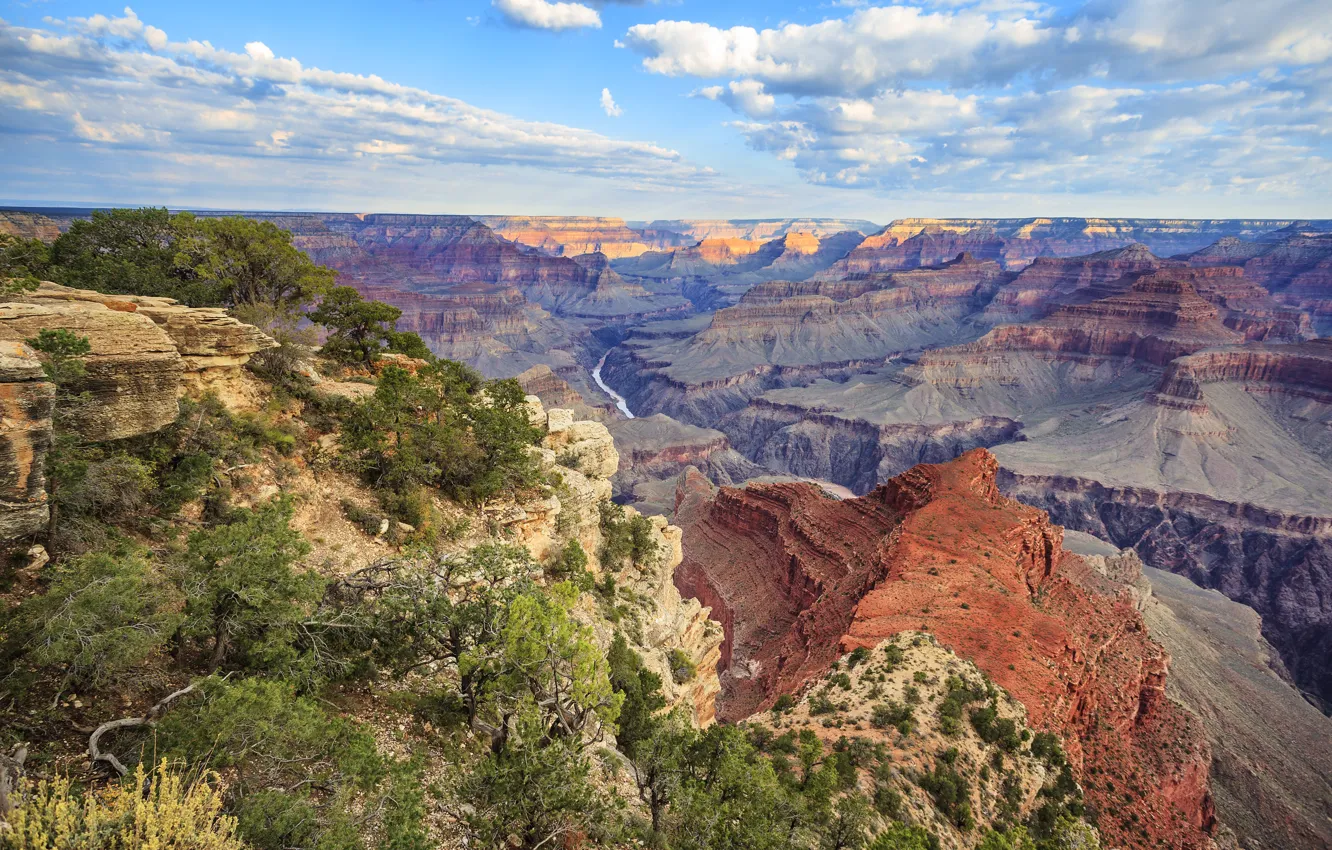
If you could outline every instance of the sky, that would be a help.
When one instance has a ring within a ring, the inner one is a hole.
[[[1051,215],[1235,218],[1332,218],[1332,3],[1327,0],[634,0],[273,0],[94,2],[83,0],[0,0],[0,203],[159,205],[206,208],[621,216],[626,219],[827,216],[888,220],[910,216],[981,217]]]

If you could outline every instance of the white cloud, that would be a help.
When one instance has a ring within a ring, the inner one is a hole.
[[[511,24],[538,29],[555,30],[586,28],[600,28],[602,24],[599,13],[590,6],[575,2],[553,2],[549,0],[492,0],[492,4]]]
[[[619,105],[615,102],[609,88],[603,88],[600,97],[600,105],[607,116],[613,117],[617,117],[621,116],[623,111]]]
[[[170,172],[181,182],[213,180],[239,193],[249,178],[266,188],[275,185],[271,162],[256,173],[249,164],[282,158],[282,180],[305,180],[330,187],[357,181],[357,170],[345,166],[357,157],[373,159],[380,169],[411,169],[413,177],[403,185],[425,184],[432,169],[444,179],[462,165],[488,169],[489,179],[532,185],[534,172],[578,176],[636,190],[690,183],[705,187],[716,181],[709,171],[687,163],[678,152],[647,141],[623,140],[567,125],[527,120],[377,77],[308,67],[256,40],[237,53],[200,40],[163,42],[128,9],[122,18],[95,17],[64,22],[72,32],[17,27],[0,20],[0,123],[9,130],[0,183],[6,183],[23,168],[40,169],[57,162],[107,162],[103,182],[137,176],[146,186]],[[96,165],[74,167],[94,177]],[[115,160],[94,154],[115,150]]]
[[[625,39],[649,72],[708,80],[692,94],[724,103],[745,119],[730,124],[753,148],[791,162],[808,182],[824,185],[873,188],[885,193],[917,196],[923,191],[975,194],[1040,193],[1284,192],[1293,198],[1317,199],[1332,190],[1332,3],[1320,0],[1089,0],[1081,8],[1059,14],[1033,0],[924,0],[914,5],[839,4],[854,10],[819,22],[760,29],[666,20],[630,27]]]

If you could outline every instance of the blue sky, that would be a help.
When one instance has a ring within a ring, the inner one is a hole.
[[[1116,215],[1199,217],[1332,217],[1332,4],[1322,0],[1107,0],[1054,3],[1025,0],[672,1],[432,0],[189,3],[0,2],[0,200],[256,208],[619,215],[629,218],[830,215],[887,220],[901,216]]]

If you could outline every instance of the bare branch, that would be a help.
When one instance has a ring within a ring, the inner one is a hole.
[[[100,751],[99,742],[103,735],[119,729],[155,726],[157,721],[175,700],[195,690],[197,683],[192,683],[186,687],[169,694],[156,704],[143,716],[118,719],[101,724],[91,734],[87,751],[92,763],[103,762],[107,764],[121,776],[125,776],[129,771],[113,753]]]

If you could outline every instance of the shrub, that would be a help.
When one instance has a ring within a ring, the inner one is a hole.
[[[652,538],[652,526],[648,517],[638,514],[628,518],[623,507],[607,501],[600,504],[600,525],[604,540],[601,555],[602,564],[608,566],[617,566],[628,560],[637,565],[644,564],[657,555],[657,545]]]
[[[878,728],[885,728],[896,727],[902,735],[909,734],[914,725],[914,710],[911,706],[889,701],[875,706],[871,713],[871,724]]]
[[[245,850],[245,844],[237,837],[236,820],[222,813],[223,799],[208,780],[187,781],[179,774],[169,769],[165,760],[150,772],[139,764],[130,782],[113,785],[101,792],[77,797],[67,779],[61,778],[21,787],[16,808],[9,814],[7,831],[0,833],[0,844],[9,850],[54,850],[58,848],[87,848],[99,850],[141,850],[146,847],[161,850]]]
[[[117,681],[167,642],[182,618],[176,612],[178,594],[141,555],[117,556],[103,553],[79,557],[48,567],[42,576],[50,581],[45,594],[28,598],[19,607],[15,617],[16,633],[24,638],[30,663],[59,672],[61,693],[69,686],[101,688]]]
[[[683,684],[693,679],[696,674],[696,665],[683,650],[677,648],[670,651],[669,659],[672,677],[676,684]]]

